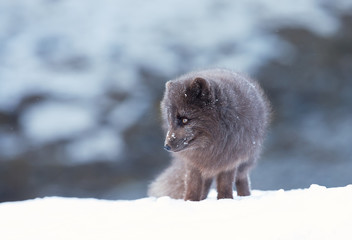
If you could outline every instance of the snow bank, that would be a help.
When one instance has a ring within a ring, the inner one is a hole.
[[[222,237],[229,239],[345,239],[351,239],[352,207],[352,185],[339,188],[329,188],[313,185],[309,189],[285,191],[253,191],[252,197],[237,197],[233,200],[216,200],[216,194],[213,190],[207,200],[199,202],[186,202],[165,197],[157,199],[153,198],[147,198],[131,201],[111,201],[91,199],[80,199],[53,197],[20,202],[4,203],[0,204],[0,232],[2,240],[19,239],[53,240],[58,239],[164,239],[218,239]]]

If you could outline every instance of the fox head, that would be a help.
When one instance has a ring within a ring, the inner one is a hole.
[[[164,129],[167,131],[164,146],[164,148],[169,151],[176,152],[198,148],[206,148],[214,139],[214,131],[216,127],[217,118],[216,107],[217,101],[215,88],[211,86],[211,82],[203,78],[196,77],[189,79],[188,78],[169,81],[167,82],[164,97],[161,103],[161,107],[164,123]]]

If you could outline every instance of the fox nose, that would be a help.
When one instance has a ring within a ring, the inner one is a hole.
[[[171,149],[171,147],[167,144],[165,144],[164,147],[165,150],[170,151]]]

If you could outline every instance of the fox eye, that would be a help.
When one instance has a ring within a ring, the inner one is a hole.
[[[183,126],[188,124],[190,120],[191,119],[186,118],[188,117],[183,117],[179,115],[177,117],[177,122],[179,126]]]

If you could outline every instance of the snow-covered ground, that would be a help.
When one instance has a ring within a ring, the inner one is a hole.
[[[147,198],[131,201],[111,201],[92,199],[83,199],[52,197],[19,202],[0,203],[0,236],[2,240],[19,239],[47,240],[64,239],[102,239],[222,239],[271,239],[311,239],[352,239],[352,185],[338,188],[327,188],[313,184],[309,189],[302,189],[287,191],[253,191],[252,197],[237,197],[233,200],[216,200],[216,192],[212,191],[206,200],[199,202],[186,202],[163,197],[158,199],[152,198]]]

